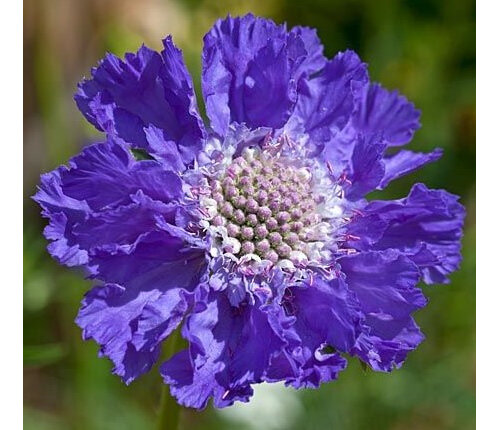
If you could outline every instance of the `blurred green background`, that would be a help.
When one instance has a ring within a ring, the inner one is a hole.
[[[317,27],[328,57],[345,48],[355,49],[369,65],[372,78],[390,88],[398,88],[422,110],[422,127],[409,147],[424,151],[440,146],[446,150],[442,160],[393,184],[381,197],[403,197],[414,181],[425,181],[430,187],[447,189],[461,196],[468,210],[462,265],[448,286],[423,287],[431,303],[415,316],[428,339],[409,357],[404,368],[388,375],[363,370],[354,359],[338,381],[314,390],[297,391],[277,385],[259,386],[253,402],[221,411],[185,412],[184,429],[337,429],[472,429],[475,425],[475,4],[473,0],[336,1],[330,0],[287,1],[119,0],[24,0],[24,328],[25,358],[24,387],[26,429],[120,430],[153,428],[160,392],[160,375],[154,370],[127,387],[110,374],[111,364],[105,359],[97,359],[97,345],[83,341],[73,321],[84,291],[91,286],[79,273],[58,266],[45,251],[46,243],[41,234],[44,224],[36,205],[28,197],[33,194],[40,174],[66,162],[83,145],[100,136],[85,122],[71,99],[77,83],[107,50],[120,55],[137,49],[142,42],[159,50],[163,36],[173,34],[175,42],[184,50],[185,59],[199,90],[201,38],[216,18],[250,12],[290,24]]]

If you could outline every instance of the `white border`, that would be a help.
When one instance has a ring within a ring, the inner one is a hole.
[[[499,228],[500,222],[500,195],[499,191],[500,179],[500,60],[498,44],[500,40],[500,6],[498,2],[483,0],[477,0],[477,37],[476,41],[477,59],[477,215],[477,286],[477,304],[476,308],[477,322],[477,429],[500,428],[500,415],[498,411],[498,393],[500,382],[498,367],[498,358],[500,354],[499,328],[500,304],[500,284],[499,280],[500,256],[499,248],[500,240]]]
[[[22,407],[23,403],[22,380],[23,361],[22,348],[23,333],[22,326],[22,263],[23,229],[22,225],[23,195],[23,161],[22,157],[23,139],[23,53],[22,49],[23,39],[23,2],[12,1],[2,4],[2,12],[1,41],[2,39],[1,92],[0,115],[2,127],[1,178],[1,238],[2,244],[0,258],[2,270],[2,293],[0,317],[0,326],[2,330],[1,353],[0,351],[2,375],[1,393],[2,413],[2,427],[15,429],[22,428]]]

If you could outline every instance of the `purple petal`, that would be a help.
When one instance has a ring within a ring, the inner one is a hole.
[[[92,210],[98,210],[132,202],[129,196],[141,190],[150,197],[156,200],[167,202],[182,195],[182,183],[177,175],[163,168],[158,162],[147,160],[136,162],[128,151],[112,140],[105,143],[92,145],[84,149],[81,154],[70,160],[70,169],[62,170],[60,177],[62,192],[67,196],[74,199],[87,202]]]
[[[292,379],[288,378],[286,384],[292,386],[297,389],[304,388],[318,388],[321,384],[330,382],[336,380],[340,372],[344,370],[347,366],[347,360],[337,353],[329,354],[317,351],[314,358],[311,359],[306,365],[302,366],[298,377]]]
[[[115,365],[113,372],[121,377],[127,385],[140,375],[148,371],[157,360],[160,352],[160,342],[174,330],[179,323],[187,307],[185,302],[180,295],[178,289],[162,293],[157,290],[144,291],[128,290],[115,284],[108,284],[102,287],[95,287],[87,293],[75,322],[83,329],[83,339],[94,339],[101,347],[101,354],[108,357]],[[161,312],[153,312],[161,306]]]
[[[321,46],[313,30],[302,28],[295,28],[288,34],[284,26],[278,26],[274,22],[248,14],[243,17],[220,19],[204,38],[202,84],[207,114],[210,119],[212,127],[219,135],[224,135],[231,122],[245,123],[251,128],[266,127],[281,128],[288,119],[297,100],[297,85],[299,80],[322,67],[324,60]]]
[[[83,219],[90,210],[88,203],[68,196],[63,192],[61,185],[61,175],[66,175],[68,170],[64,165],[48,173],[41,175],[41,183],[33,199],[42,207],[44,217],[53,213],[64,212],[68,219],[79,221]]]
[[[385,174],[378,188],[381,189],[385,188],[390,182],[398,178],[406,175],[420,168],[426,164],[437,160],[443,155],[443,149],[438,148],[429,153],[416,153],[411,151],[403,150],[400,151],[394,155],[384,158],[383,160],[385,168]]]
[[[274,40],[283,42],[286,32],[284,27],[279,27],[270,20],[256,18],[249,14],[242,17],[233,18],[229,17],[223,20],[218,20],[210,31],[205,35],[202,60],[202,85],[207,114],[215,131],[221,135],[224,135],[230,123],[234,121],[242,123],[247,121],[243,98],[247,69],[259,51],[270,41]]]
[[[175,172],[180,172],[184,171],[185,167],[181,154],[175,142],[169,139],[167,134],[161,129],[152,125],[143,129],[144,131],[148,145],[148,147],[158,160],[162,161],[165,167]]]
[[[375,190],[384,176],[384,164],[382,159],[386,146],[381,140],[380,136],[376,135],[369,137],[359,135],[355,144],[352,156],[352,166],[349,178],[352,184],[347,190],[346,196],[351,200],[356,200],[361,198],[369,192]]]
[[[43,214],[51,220],[45,231],[47,239],[53,242],[48,247],[50,253],[60,262],[69,266],[84,265],[92,275],[111,283],[125,284],[140,273],[152,270],[167,262],[178,261],[181,265],[193,259],[201,264],[203,260],[202,242],[195,243],[170,231],[166,232],[163,224],[175,224],[180,207],[177,200],[182,196],[182,183],[178,176],[165,168],[164,164],[154,161],[136,161],[125,148],[111,141],[87,147],[81,154],[70,161],[70,169],[62,167],[43,177],[40,189],[34,198],[43,207]],[[196,249],[193,254],[179,255],[184,248]]]
[[[293,115],[287,125],[287,130],[292,133],[299,131],[303,131],[309,134],[311,139],[317,144],[330,141],[338,132],[344,128],[349,120],[353,107],[353,96],[350,85],[355,81],[366,82],[368,78],[365,65],[353,51],[346,51],[338,54],[328,62],[322,71],[318,75],[307,81],[302,82],[299,88],[299,99]],[[335,146],[332,142],[329,146]]]
[[[47,249],[52,256],[54,258],[61,264],[69,267],[78,266],[84,266],[90,261],[86,250],[81,248],[79,244],[76,241],[75,236],[68,231],[68,226],[69,224],[67,216],[64,212],[58,212],[50,215],[50,222],[44,230],[44,236],[51,242],[47,247]]]
[[[316,276],[313,284],[291,289],[292,299],[294,311],[293,315],[297,318],[294,327],[302,341],[302,345],[309,348],[312,353],[323,344],[327,344],[341,351],[346,352],[353,346],[359,330],[359,323],[360,317],[358,304],[355,296],[350,292],[342,279],[335,279],[328,282]]]
[[[353,87],[355,96],[355,109],[351,122],[352,127],[359,132],[368,133],[381,133],[390,146],[396,146],[408,143],[412,138],[414,133],[420,126],[419,120],[420,112],[403,96],[399,95],[397,91],[390,92],[382,87],[378,84],[360,84],[356,83]]]
[[[322,69],[325,65],[327,61],[323,54],[323,46],[317,35],[316,29],[305,27],[297,26],[290,29],[290,34],[296,35],[303,43],[304,47],[307,51],[307,55],[303,62],[299,64],[300,71],[299,75],[308,76]]]
[[[374,246],[378,249],[397,249],[409,256],[420,268],[423,279],[427,284],[448,282],[447,275],[458,269],[461,259],[460,251],[461,247],[460,243],[465,215],[464,207],[458,202],[458,197],[443,190],[430,190],[422,184],[417,184],[412,189],[408,197],[400,200],[390,201],[372,201],[365,207],[365,212],[375,214],[388,223],[388,227],[381,238]]]
[[[346,280],[350,290],[354,291],[359,301],[363,313],[382,313],[390,315],[394,318],[405,317],[410,313],[425,305],[426,301],[420,289],[415,287],[419,279],[419,272],[417,267],[410,259],[396,251],[390,250],[382,252],[373,252],[361,253],[339,259],[342,271],[346,274]]]
[[[417,267],[410,259],[395,251],[390,250],[383,252],[372,252],[356,254],[352,256],[344,257],[339,260],[342,270],[346,275],[346,280],[349,287],[357,296],[361,309],[365,315],[363,323],[363,332],[357,340],[356,344],[351,353],[358,356],[376,370],[389,371],[401,365],[409,351],[413,350],[423,338],[418,328],[411,317],[412,312],[425,306],[426,300],[421,291],[416,285],[419,279],[419,272]]]
[[[371,316],[367,318],[368,325],[365,332],[361,334],[357,341],[356,345],[352,352],[369,365],[373,370],[384,372],[389,372],[402,366],[409,352],[413,351],[424,339],[423,335],[413,319],[409,317],[405,320],[396,321],[385,321],[384,318],[378,318],[375,316]]]
[[[175,288],[166,291],[159,296],[157,300],[149,302],[144,306],[140,317],[137,322],[137,328],[131,341],[137,350],[153,350],[177,328],[188,308],[190,300],[185,290]]]
[[[96,68],[92,69],[92,79],[80,82],[75,98],[78,106],[87,119],[99,129],[120,139],[130,146],[142,148],[155,153],[155,148],[149,145],[143,128],[154,126],[164,131],[166,140],[175,142],[184,162],[189,164],[201,147],[201,141],[204,136],[203,124],[196,107],[196,100],[191,79],[183,61],[181,51],[176,48],[170,36],[163,41],[164,47],[161,55],[144,46],[135,54],[126,54],[124,61],[109,53]],[[160,159],[163,154],[157,153]]]
[[[388,225],[388,223],[376,214],[372,214],[368,215],[355,215],[346,226],[347,231],[346,232],[347,237],[352,238],[347,241],[349,247],[362,251],[368,251],[372,249],[373,245],[379,241],[384,233]]]
[[[83,265],[87,264],[88,260],[87,252],[79,246],[71,232],[71,226],[85,219],[90,211],[90,209],[86,202],[71,198],[64,194],[61,187],[61,174],[67,170],[66,167],[61,167],[51,172],[41,176],[41,183],[37,192],[32,198],[42,207],[42,215],[50,220],[49,224],[44,230],[44,236],[51,242],[48,246],[49,253],[60,263],[71,267]]]
[[[253,127],[265,126],[273,128],[280,128],[289,118],[297,99],[296,84],[289,64],[297,61],[296,57],[304,56],[306,52],[303,47],[299,53],[290,53],[290,46],[282,40],[271,39],[262,49],[258,51],[253,59],[249,64],[244,83],[242,100],[244,115],[237,120],[244,122]],[[301,43],[299,39],[295,39],[296,43]]]
[[[191,285],[200,283],[206,271],[205,250],[193,248],[182,239],[160,231],[152,231],[141,235],[134,243],[123,245],[113,244],[97,247],[93,250],[92,261],[95,266],[95,276],[106,281],[118,283],[125,285],[141,285],[146,289],[152,288],[177,287],[187,288]],[[189,270],[184,269],[189,266]]]
[[[337,378],[339,372],[346,368],[347,362],[335,350],[347,352],[355,345],[355,341],[361,330],[360,321],[362,317],[355,296],[348,290],[344,280],[336,279],[328,282],[320,278],[316,278],[313,283],[287,289],[283,297],[282,306],[295,320],[291,328],[295,334],[298,341],[294,342],[289,333],[287,337],[289,345],[284,356],[276,358],[267,373],[270,380],[284,379],[287,383],[297,388],[316,388],[322,383],[328,382]],[[329,352],[326,348],[334,349]]]
[[[161,371],[166,383],[170,384],[172,393],[181,404],[199,409],[205,407],[209,397],[213,396],[215,406],[220,407],[230,406],[236,400],[247,401],[253,391],[250,384],[262,381],[271,358],[279,352],[284,343],[270,327],[267,316],[259,307],[247,304],[239,307],[232,307],[225,295],[212,292],[204,309],[189,316],[182,334],[190,343],[189,354],[185,351],[178,354],[162,365]]]
[[[112,244],[122,245],[133,243],[142,234],[156,229],[157,219],[158,216],[166,217],[170,222],[174,222],[176,210],[178,206],[175,204],[167,204],[153,200],[139,191],[134,195],[129,196],[133,203],[104,211],[91,213],[85,220],[75,225],[73,232],[75,238],[81,247],[90,251],[96,247]]]

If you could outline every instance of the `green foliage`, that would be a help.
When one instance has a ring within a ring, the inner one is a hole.
[[[64,357],[67,352],[64,345],[60,344],[46,344],[44,345],[24,345],[23,358],[24,366],[29,367],[43,366],[57,363]]]
[[[138,148],[133,148],[130,150],[132,154],[137,161],[146,160],[153,160],[154,158],[146,151],[142,149]]]

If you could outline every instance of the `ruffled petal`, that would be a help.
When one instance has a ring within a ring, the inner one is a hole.
[[[409,142],[412,138],[415,132],[420,126],[420,111],[415,109],[414,105],[396,91],[390,92],[378,84],[364,84],[354,83],[353,88],[355,99],[355,107],[351,121],[351,126],[358,132],[369,134],[374,133],[381,133],[389,146],[394,146],[403,145]]]
[[[63,212],[67,218],[73,221],[79,221],[85,218],[87,213],[91,210],[86,202],[69,196],[64,193],[61,186],[61,176],[66,174],[68,169],[63,165],[49,173],[41,174],[41,182],[36,194],[32,197],[42,208],[42,214],[47,217],[51,214],[56,213]]]
[[[134,243],[123,245],[112,244],[98,247],[93,250],[92,261],[95,266],[94,276],[109,282],[119,283],[125,286],[134,285],[142,285],[144,289],[159,286],[185,287],[200,282],[205,275],[207,266],[205,254],[205,249],[193,247],[191,244],[187,244],[183,239],[162,231],[153,231],[141,235]],[[183,270],[188,266],[190,270]]]
[[[426,300],[422,292],[416,285],[419,279],[419,271],[417,267],[410,259],[396,251],[390,250],[382,252],[367,252],[344,257],[338,260],[346,277],[346,281],[349,287],[356,295],[365,318],[363,322],[363,331],[351,353],[358,356],[376,370],[389,371],[401,365],[409,351],[415,348],[423,338],[411,317],[411,313],[425,306]]]
[[[233,122],[244,123],[251,128],[266,127],[281,128],[289,118],[297,99],[297,85],[299,80],[323,65],[322,48],[313,31],[309,29],[297,28],[288,33],[285,26],[278,26],[274,22],[248,14],[243,17],[220,19],[204,38],[202,65],[202,84],[207,113],[213,129],[220,135],[225,135],[229,124]]]
[[[288,315],[295,320],[289,330],[293,331],[294,336],[287,332],[287,347],[283,355],[274,360],[268,372],[268,376],[271,380],[275,380],[279,377],[296,388],[317,388],[321,383],[328,382],[337,378],[339,372],[343,370],[347,364],[344,358],[339,355],[337,351],[347,352],[351,350],[361,330],[360,322],[362,318],[356,298],[353,293],[349,291],[343,279],[334,279],[330,281],[326,281],[318,277],[310,284],[304,284],[286,289],[281,300],[281,304]]]
[[[369,215],[358,213],[350,219],[349,223],[346,226],[346,240],[347,248],[352,248],[361,251],[368,251],[372,249],[373,245],[379,241],[387,228],[388,223],[376,214],[371,214]]]
[[[76,103],[87,119],[100,130],[120,139],[128,145],[144,149],[161,159],[165,154],[155,152],[155,147],[150,145],[144,129],[153,126],[162,130],[166,141],[175,142],[184,163],[190,163],[200,149],[205,132],[201,118],[198,114],[192,81],[183,61],[181,52],[173,43],[170,36],[163,41],[164,47],[161,55],[143,46],[135,54],[127,53],[124,61],[109,53],[96,68],[92,69],[92,79],[82,81],[75,96]]]
[[[244,93],[246,84],[247,70],[259,51],[266,48],[266,45],[272,46],[273,41],[283,47],[286,31],[283,26],[278,26],[270,20],[255,17],[250,14],[241,17],[228,17],[223,20],[218,20],[210,31],[205,35],[202,59],[202,85],[207,114],[215,131],[223,136],[231,122],[247,123],[250,128],[268,124],[253,124],[248,121],[244,103]],[[268,72],[272,77],[272,67]],[[277,112],[278,117],[283,112]]]
[[[161,372],[166,383],[170,384],[171,393],[183,405],[200,409],[205,407],[209,398],[213,396],[215,407],[224,407],[233,404],[237,400],[247,402],[253,391],[250,384],[261,382],[272,358],[280,352],[284,342],[271,328],[266,313],[256,305],[244,304],[237,307],[232,306],[225,295],[211,292],[205,307],[199,312],[193,313],[188,317],[182,334],[190,343],[189,352],[183,350],[162,365]]]
[[[367,325],[364,332],[360,335],[352,352],[376,371],[389,372],[402,366],[409,352],[413,351],[425,338],[419,328],[411,317],[396,322],[392,320],[386,321],[384,317],[368,316],[366,321]]]
[[[328,352],[328,349],[317,349],[313,357],[309,359],[295,371],[296,376],[289,376],[291,371],[281,376],[280,380],[285,380],[287,384],[297,389],[306,388],[319,388],[321,384],[330,382],[336,380],[340,372],[344,370],[347,366],[347,360],[336,352],[332,353]],[[303,360],[302,350],[295,350],[294,359],[299,361]],[[276,360],[273,364],[274,368],[283,366],[283,363]],[[283,369],[278,370],[283,372]]]
[[[170,139],[165,131],[157,127],[150,125],[149,127],[145,127],[144,131],[150,153],[155,155],[155,157],[161,161],[165,167],[174,172],[182,172],[185,168],[183,158],[175,141],[171,140]]]
[[[302,81],[299,87],[299,96],[296,108],[286,127],[287,132],[293,135],[300,132],[308,133],[311,140],[317,145],[331,141],[336,134],[345,127],[348,122],[354,106],[351,86],[353,82],[366,82],[368,78],[366,66],[353,51],[346,51],[337,54],[333,59],[329,61],[319,74],[308,80]],[[336,148],[337,144],[329,143],[327,151],[337,151],[342,148]]]
[[[91,145],[83,150],[81,154],[70,160],[70,168],[62,170],[60,174],[61,190],[67,196],[80,201],[85,201],[93,211],[97,211],[117,206],[123,204],[131,203],[130,195],[135,194],[139,189],[155,200],[166,202],[182,197],[182,183],[178,175],[170,171],[164,169],[160,163],[150,160],[136,161],[128,151],[114,141],[111,140],[105,143]]]
[[[203,246],[185,242],[185,238],[172,238],[159,223],[176,223],[177,215],[182,209],[179,200],[182,195],[182,183],[178,175],[164,168],[164,164],[154,161],[136,161],[126,149],[112,141],[87,147],[80,155],[71,160],[69,168],[63,167],[43,176],[40,188],[34,199],[43,207],[43,215],[51,220],[45,231],[46,238],[51,241],[47,249],[58,261],[69,266],[84,265],[90,273],[108,282],[123,284],[125,280],[120,274],[133,272],[135,265],[120,269],[111,277],[110,269],[116,266],[116,262],[135,253],[136,248],[142,249],[147,242],[151,252],[153,242],[159,246],[156,264],[160,264],[166,253],[171,256],[186,246]],[[150,268],[154,260],[152,256],[145,267]],[[172,248],[160,249],[170,243]]]
[[[299,287],[290,288],[288,292],[290,297],[285,296],[283,301],[292,307],[291,311],[296,319],[294,326],[297,333],[302,340],[302,345],[309,348],[311,355],[325,343],[339,351],[348,352],[352,347],[359,332],[359,324],[361,317],[356,297],[349,291],[345,282],[339,278],[329,281],[316,277],[312,284],[304,284]]]
[[[44,230],[44,235],[50,242],[47,249],[54,259],[61,264],[69,267],[86,265],[89,261],[88,255],[86,250],[81,248],[73,234],[68,230],[68,226],[72,224],[68,220],[67,216],[63,211],[50,215],[50,222]]]
[[[61,167],[51,172],[41,176],[41,182],[37,192],[32,198],[42,207],[42,215],[49,219],[49,224],[44,230],[44,236],[51,242],[48,246],[48,251],[59,263],[70,267],[84,265],[88,263],[88,257],[86,251],[80,248],[71,233],[71,226],[85,219],[91,210],[86,202],[75,199],[65,195],[61,188],[61,174],[66,171],[66,167]]]
[[[255,54],[253,60],[249,63],[243,88],[243,97],[241,101],[244,112],[238,120],[254,127],[265,126],[273,128],[280,128],[289,118],[297,99],[296,81],[293,77],[294,64],[298,59],[305,56],[306,52],[300,39],[291,37],[286,42],[282,40],[271,40]]]
[[[302,42],[308,54],[302,63],[298,64],[300,76],[308,76],[322,69],[326,65],[327,60],[323,54],[323,46],[317,35],[316,29],[306,27],[296,26],[291,29],[289,33],[298,37]]]
[[[420,168],[429,163],[437,160],[441,157],[443,153],[442,149],[438,148],[428,153],[417,153],[412,151],[402,150],[391,156],[383,158],[385,169],[385,173],[383,178],[377,189],[383,189],[392,181],[398,178],[406,175]]]
[[[140,375],[148,371],[157,360],[160,352],[160,342],[168,336],[179,324],[187,307],[187,303],[184,299],[179,288],[164,292],[155,289],[143,291],[127,289],[115,284],[108,284],[101,287],[95,287],[87,293],[75,322],[83,329],[83,336],[84,340],[93,339],[101,346],[100,353],[110,359],[114,364],[113,373],[119,375],[127,385]]]
[[[458,197],[443,190],[430,190],[422,184],[415,184],[407,198],[393,201],[371,201],[363,211],[368,214],[375,214],[389,224],[383,235],[373,246],[377,249],[397,249],[404,253],[414,261],[420,269],[423,279],[427,284],[448,282],[447,275],[456,270],[461,262],[460,246],[465,215],[465,209],[458,201]]]
[[[192,301],[192,293],[188,293],[185,289],[173,288],[164,292],[155,301],[150,301],[145,305],[137,322],[137,328],[133,335],[131,342],[137,350],[152,351],[177,328]]]
[[[140,190],[137,193],[130,196],[132,203],[104,211],[90,213],[85,220],[75,225],[72,232],[79,245],[90,252],[95,248],[113,244],[120,245],[132,244],[141,234],[157,229],[157,219],[161,217],[166,219],[170,222],[174,222],[178,205],[174,203],[165,203],[153,200]]]
[[[354,146],[351,163],[351,171],[349,174],[349,178],[352,184],[347,190],[346,195],[350,200],[355,200],[360,199],[370,192],[376,189],[384,177],[385,167],[382,158],[387,145],[382,142],[381,136],[377,135],[367,136],[359,135]]]
[[[346,274],[346,281],[350,289],[355,292],[363,312],[368,313],[382,313],[396,317],[403,317],[425,305],[426,301],[420,289],[415,287],[419,279],[419,272],[417,267],[410,259],[396,251],[389,250],[381,252],[366,252],[340,258],[339,262],[341,266],[342,272]]]

